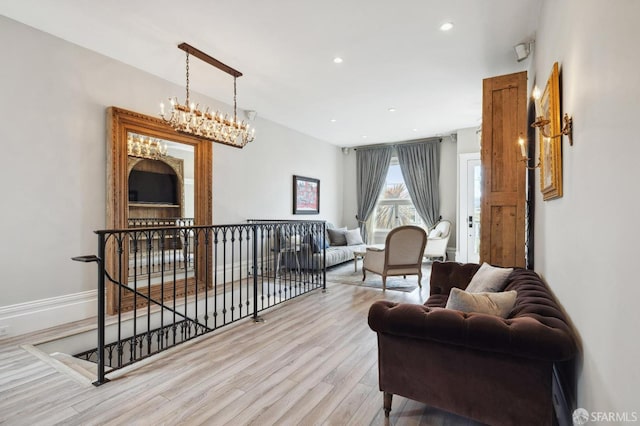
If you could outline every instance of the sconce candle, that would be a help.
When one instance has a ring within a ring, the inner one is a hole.
[[[540,100],[541,99],[541,95],[540,91],[536,85],[533,90],[532,94],[534,101],[536,113],[536,117],[538,117],[542,115]]]
[[[528,158],[527,157],[527,153],[526,151],[525,142],[524,140],[521,136],[518,140],[519,146],[520,144],[521,154],[524,159]]]

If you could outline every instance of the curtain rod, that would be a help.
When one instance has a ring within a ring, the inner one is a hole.
[[[357,151],[359,149],[363,149],[379,147],[388,146],[393,146],[409,144],[414,144],[418,143],[427,142],[437,141],[441,143],[444,137],[431,137],[433,138],[428,138],[411,140],[398,142],[386,143],[375,144],[352,147],[348,147]]]

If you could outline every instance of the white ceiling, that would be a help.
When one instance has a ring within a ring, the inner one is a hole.
[[[216,0],[168,1],[117,0],[101,1],[75,0],[3,0],[0,4],[1,14],[181,85],[185,83],[185,53],[175,46],[185,41],[245,74],[238,80],[238,108],[257,110],[258,115],[333,144],[347,146],[407,140],[450,133],[458,129],[480,126],[483,78],[525,70],[531,58],[517,63],[513,48],[515,44],[535,38],[541,0],[322,0]],[[230,76],[192,57],[190,81],[193,90],[231,104],[233,100],[233,84]],[[441,32],[438,27],[446,21],[455,23],[450,32]],[[342,65],[332,62],[335,55],[344,58]],[[166,94],[177,95],[182,102],[184,93]]]

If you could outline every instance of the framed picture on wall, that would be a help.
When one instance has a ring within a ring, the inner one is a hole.
[[[544,128],[544,132],[552,137],[544,136],[542,131],[539,131],[540,145],[540,179],[541,191],[543,195],[543,200],[547,200],[562,197],[562,145],[559,80],[558,62],[553,65],[552,71],[543,93],[540,99],[540,108],[544,119],[550,121]]]
[[[293,175],[293,214],[319,214],[320,196],[320,181],[317,179]]]

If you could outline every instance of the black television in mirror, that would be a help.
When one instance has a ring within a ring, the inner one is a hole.
[[[129,202],[167,204],[177,204],[177,179],[176,175],[158,173],[135,170],[131,170],[128,181]]]

